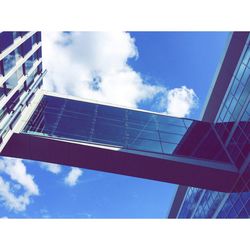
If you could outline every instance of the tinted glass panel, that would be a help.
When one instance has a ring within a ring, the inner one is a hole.
[[[31,68],[32,68],[34,63],[36,60],[36,55],[34,54],[30,57],[29,57],[25,63],[25,69],[26,75],[28,73]]]
[[[5,57],[3,59],[3,66],[5,76],[15,65],[16,63],[16,55],[15,51],[13,51]]]
[[[189,156],[211,160],[227,161],[228,159],[223,155],[224,151],[214,132],[209,123],[188,120],[180,118],[176,118],[139,111],[92,103],[83,102],[49,96],[45,96],[38,107],[38,111],[34,113],[23,132],[32,133],[40,133],[40,135],[66,138],[70,140],[85,141],[91,143],[106,144],[128,149],[152,152],[162,154],[172,154],[182,156]],[[39,120],[42,115],[44,122],[38,124],[35,121]],[[223,156],[217,157],[218,152]]]
[[[14,42],[13,36],[13,32],[1,32],[0,35],[0,52],[4,51],[7,48]]]
[[[22,56],[25,56],[32,48],[32,39],[30,38],[26,40],[22,45]]]
[[[11,75],[6,82],[6,89],[7,93],[11,91],[14,87],[18,85],[18,82],[23,75],[22,68],[23,67],[19,67],[16,72]]]

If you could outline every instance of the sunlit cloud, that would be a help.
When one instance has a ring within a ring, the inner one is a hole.
[[[83,171],[82,170],[78,168],[72,167],[70,171],[66,177],[65,177],[64,181],[66,185],[71,186],[75,186],[77,183],[79,179],[79,178],[83,173]]]

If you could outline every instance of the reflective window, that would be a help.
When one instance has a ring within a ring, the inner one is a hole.
[[[169,133],[173,133],[181,135],[185,134],[186,130],[187,131],[186,127],[183,127],[169,124],[159,123],[159,130],[162,132]]]
[[[37,59],[40,60],[38,59],[42,58],[42,51],[41,47],[37,50],[36,55]]]
[[[250,77],[249,77],[247,82],[246,82],[244,90],[241,95],[239,99],[239,103],[243,106],[245,102],[249,95],[250,91]]]
[[[166,124],[175,125],[183,127],[185,127],[185,125],[183,119],[178,119],[178,118],[166,116],[160,115],[157,117],[159,124],[166,125]],[[186,121],[188,121],[187,119]]]
[[[226,218],[229,212],[232,207],[231,202],[230,203],[229,199],[227,199],[220,211],[218,215],[218,218]]]
[[[0,32],[0,53],[10,46],[11,45],[12,45],[14,41],[13,38],[13,32]]]
[[[6,75],[16,64],[16,55],[15,51],[13,51],[5,57],[3,59],[3,64],[4,74]]]
[[[143,139],[139,138],[135,138],[133,142],[129,144],[128,143],[128,148],[142,151],[147,151],[151,152],[162,153],[162,151],[160,141],[156,141]]]
[[[193,121],[192,120],[184,119],[183,119],[185,126],[188,128],[192,125]]]
[[[6,95],[5,85],[4,87],[4,85],[0,87],[0,99]]]
[[[37,71],[33,71],[29,76],[26,81],[26,88],[29,88],[34,81],[34,79],[37,73]]]
[[[191,188],[188,188],[185,198],[185,199],[178,217],[181,218],[190,218],[192,215],[203,192],[203,190],[202,189],[190,187]],[[203,208],[200,206],[198,207],[199,213],[201,213],[203,212]]]
[[[28,32],[27,31],[23,31],[21,32],[20,33],[20,34],[22,37],[26,35]]]
[[[228,215],[227,218],[237,218],[237,214],[232,206],[231,210],[230,210]]]
[[[4,106],[1,110],[0,108],[0,122],[2,120],[7,113],[6,109]]]
[[[20,37],[21,36],[20,32],[13,32],[13,38],[14,40]]]
[[[21,45],[15,49],[16,61],[18,61],[21,57],[22,59],[22,56]]]
[[[233,96],[234,95],[238,86],[239,82],[240,81],[236,78],[234,78],[231,89],[230,88],[230,92]]]
[[[18,82],[23,75],[22,68],[23,67],[19,67],[18,70],[11,75],[6,82],[6,92],[9,93],[14,87],[18,85]]]
[[[37,36],[33,35],[30,37],[32,46],[36,43],[36,37]]]
[[[0,77],[4,75],[3,61],[1,59],[0,62]]]
[[[32,48],[33,43],[32,45],[32,39],[30,38],[26,40],[22,45],[22,56],[25,56]]]
[[[239,83],[237,90],[235,94],[235,98],[238,100],[244,88],[244,85],[240,84]]]
[[[37,68],[37,72],[38,74],[42,73],[42,63],[40,63]]]
[[[248,50],[247,50],[243,60],[243,62],[246,66],[250,61],[249,59],[250,57],[250,50],[248,47]]]
[[[43,128],[39,127],[39,131],[42,135],[47,135],[66,138],[70,140],[75,140],[86,141],[90,143],[107,144],[124,148],[136,150],[153,152],[163,154],[172,154],[182,156],[189,156],[211,160],[228,161],[224,151],[209,123],[187,120],[180,118],[176,118],[159,115],[141,111],[132,110],[104,105],[77,101],[55,97],[44,96],[38,108],[42,110],[39,115],[43,114],[44,118]],[[34,125],[32,121],[37,119],[35,113],[23,131],[30,133],[38,131],[38,128]],[[30,82],[28,78],[27,84]],[[220,153],[220,158],[217,154]]]
[[[6,104],[5,106],[8,112],[10,113],[14,108],[19,101],[20,97],[20,95],[19,91],[16,91],[15,93],[9,100]]]
[[[246,67],[244,67],[246,66],[242,64],[239,68],[239,69],[237,73],[236,78],[239,80],[241,80],[241,78],[243,74]]]
[[[32,54],[27,60],[25,63],[25,69],[26,75],[28,73],[31,68],[32,68],[34,63],[36,60],[36,55],[34,54]]]
[[[177,144],[169,143],[162,142],[163,152],[166,154],[170,154],[174,153],[175,150],[177,146]]]
[[[245,84],[249,78],[250,72],[250,68],[246,67],[246,68],[242,77],[241,82],[244,86]]]
[[[168,133],[160,132],[160,137],[161,141],[162,141],[178,144],[182,139],[184,137],[178,134]]]
[[[243,208],[239,214],[238,218],[248,218],[249,217],[245,209]]]
[[[217,121],[223,126],[217,126],[218,122],[215,127],[223,143],[227,142],[227,148],[236,166],[240,168],[243,163],[249,152],[249,144],[245,135],[250,134],[250,127],[249,123],[250,119],[250,114],[246,111],[248,108],[244,111],[245,107],[250,104],[246,105],[246,101],[247,101],[250,94],[250,68],[246,67],[249,62],[250,47],[248,48],[244,56],[240,66],[236,74],[236,78],[233,79],[232,85],[228,94],[225,99],[224,106],[220,114],[220,120]],[[237,129],[231,129],[237,126],[237,123],[241,127],[241,130]],[[226,130],[221,127],[224,126]],[[235,134],[230,134],[233,132]],[[228,107],[228,109],[225,108]]]
[[[135,129],[128,127],[129,128],[125,129],[123,128],[124,132],[126,130],[126,133],[129,139],[129,141],[133,141],[136,138],[140,138],[152,140],[156,140],[158,141],[160,140],[158,131],[147,130],[143,129],[139,130],[140,129]]]
[[[36,32],[35,37],[36,35],[36,43],[39,43],[41,40],[41,32]]]

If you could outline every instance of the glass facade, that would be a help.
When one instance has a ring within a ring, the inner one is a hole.
[[[244,163],[249,155],[250,149],[250,47],[248,43],[244,52],[241,60],[233,76],[229,87],[214,123],[214,127],[224,147],[228,152],[230,159],[239,170],[243,172],[250,172],[250,165],[245,166]],[[179,218],[209,218],[213,217],[220,218],[250,218],[250,192],[233,193],[224,193],[190,187],[187,190],[184,200],[178,215]],[[244,182],[242,189],[246,186],[250,187],[250,181],[249,174],[243,174],[239,179]],[[193,197],[197,197],[201,192],[202,194],[199,203]],[[243,166],[247,170],[242,170]]]
[[[1,55],[0,64],[0,94],[1,102],[6,104],[1,106],[0,117],[0,131],[2,135],[4,128],[7,123],[4,119],[8,115],[9,117],[14,116],[15,110],[17,105],[22,98],[23,100],[25,96],[30,94],[32,85],[35,81],[36,77],[42,74],[42,66],[41,61],[38,66],[38,60],[41,59],[41,45],[39,44],[41,40],[41,32],[32,33],[30,32],[0,32],[0,57]],[[32,53],[28,59],[27,57],[27,53]],[[36,47],[32,46],[36,43]],[[7,128],[6,132],[11,128]],[[27,79],[25,82],[25,76]]]
[[[220,162],[233,164],[241,173],[239,182],[234,185],[239,185],[240,193],[224,193],[192,187],[188,187],[178,215],[179,218],[209,218],[213,217],[224,218],[243,218],[250,217],[250,192],[242,192],[248,187],[250,191],[250,165],[248,160],[250,149],[250,49],[248,40],[240,61],[235,71],[217,116],[213,123],[182,118],[177,118],[159,114],[81,101],[46,95],[42,99],[23,130],[22,133],[30,134],[98,145],[105,145],[123,149],[157,154],[177,156],[205,160],[211,163]],[[0,62],[0,98],[6,100],[0,109],[0,123],[1,143],[4,133],[9,131],[16,120],[6,127],[5,116],[19,117],[15,113],[16,109],[27,105],[31,99],[29,95],[37,90],[32,89],[43,70],[41,61],[42,51],[40,44],[41,38],[41,32],[0,32],[0,53],[1,57]],[[20,104],[22,99],[28,96],[30,99],[24,104]]]
[[[33,115],[25,127],[24,132],[44,136],[63,138],[68,140],[83,141],[90,143],[106,145],[128,149],[151,152],[161,154],[167,154],[227,162],[229,161],[216,135],[215,131],[209,123],[180,118],[171,117],[164,115],[128,109],[109,106],[100,104],[78,101],[51,96],[44,96]],[[210,149],[208,154],[207,148]]]
[[[13,44],[14,40],[13,32],[0,32],[0,42],[1,40],[0,47],[0,53]]]

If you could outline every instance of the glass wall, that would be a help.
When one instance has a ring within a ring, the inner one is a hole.
[[[203,192],[203,190],[198,188],[190,187],[187,191],[184,199],[182,207],[178,216],[178,218],[191,218],[193,214],[195,209],[197,206],[201,196]]]
[[[30,86],[34,83],[34,79],[36,75],[42,73],[42,65],[41,63],[31,74],[30,70],[34,64],[38,57],[41,58],[41,47],[37,51],[24,62],[19,60],[30,52],[34,45],[41,41],[41,32],[37,32],[32,36],[25,41],[21,39],[30,32],[0,32],[0,53],[4,51],[8,50],[8,55],[7,52],[3,59],[0,60],[0,77],[4,80],[1,84],[0,89],[0,98],[5,98],[6,104],[0,109],[0,118],[1,128],[3,137],[10,130],[14,123],[11,123],[11,125],[4,129],[3,127],[6,122],[4,119],[8,113],[12,113],[23,96],[23,94],[27,93]],[[21,78],[29,72],[29,76],[26,81],[20,82]],[[42,80],[39,85],[41,87]],[[20,44],[17,48],[17,44]],[[15,116],[16,119],[18,116]]]
[[[235,73],[228,93],[222,105],[222,109],[217,119],[215,126],[218,133],[225,145],[232,159],[237,167],[240,168],[250,151],[250,112],[249,108],[250,102],[249,98],[250,94],[250,47],[248,47],[243,57],[240,65],[238,69]]]
[[[250,48],[248,45],[238,68],[235,72],[230,85],[229,90],[222,104],[222,108],[215,122],[214,126],[219,137],[227,150],[232,162],[240,169],[250,153],[250,99]],[[250,192],[234,193],[229,193],[229,194],[200,189],[198,190],[203,191],[203,196],[199,204],[193,202],[193,206],[184,205],[189,202],[190,193],[199,192],[191,187],[189,187],[182,207],[179,216],[181,218],[188,218],[191,214],[195,218],[208,218],[216,215],[219,218],[250,218]],[[242,190],[247,184],[250,190],[250,165],[240,178]],[[248,170],[249,174],[245,174]],[[219,212],[215,210],[219,208]]]
[[[170,117],[164,115],[115,107],[92,103],[78,101],[50,96],[44,96],[37,110],[39,110],[32,117],[25,128],[24,132],[29,133],[39,133],[40,135],[64,138],[69,140],[84,141],[91,143],[108,145],[128,149],[151,152],[162,154],[169,154],[227,162],[229,161],[213,129],[209,123],[200,122],[187,119]],[[43,117],[44,121],[43,129],[34,122],[38,120],[37,116]]]

